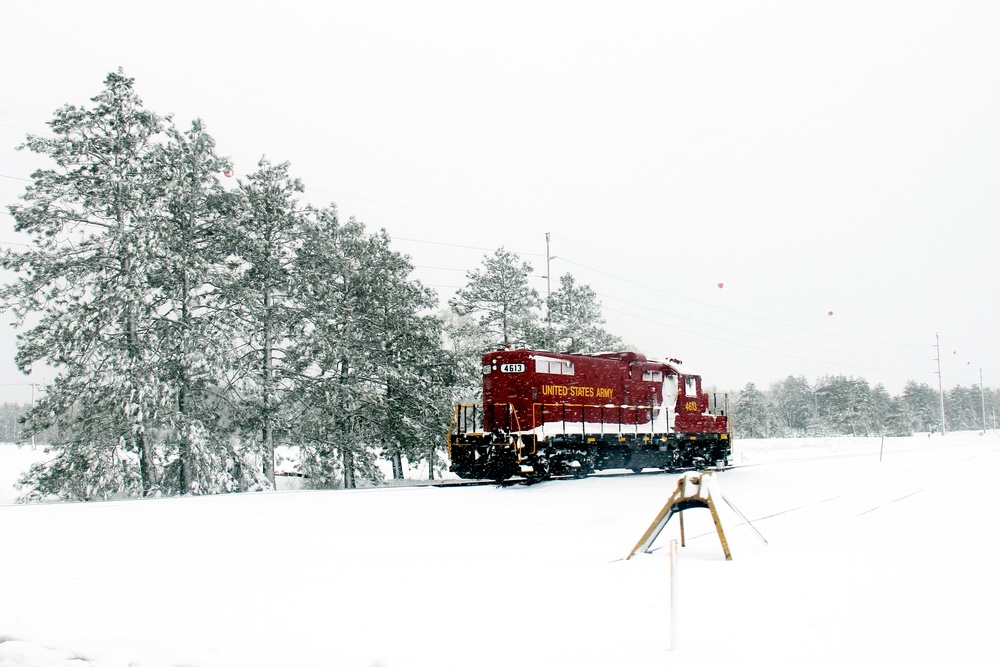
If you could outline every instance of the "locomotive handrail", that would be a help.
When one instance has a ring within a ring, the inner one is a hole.
[[[729,401],[728,393],[724,392],[706,392],[710,398],[709,413],[716,416],[726,417],[726,436],[731,442],[734,435],[731,414],[731,409]],[[723,407],[719,408],[719,397],[721,396],[723,400]],[[715,410],[712,405],[713,401],[715,405]]]
[[[453,410],[448,429],[446,440],[448,444],[448,454],[450,460],[452,457],[452,446],[459,433],[461,419],[460,415],[468,408],[476,409],[474,404],[457,404]]]
[[[486,406],[484,406],[481,415],[477,420],[479,409],[479,404],[463,403],[455,406],[450,421],[446,439],[448,444],[448,456],[452,459],[452,448],[456,441],[463,432],[467,436],[474,434],[481,434],[485,427]],[[512,404],[493,404],[494,413],[497,405],[503,405],[509,409],[508,414],[514,414],[514,420],[518,421],[515,411]],[[468,415],[471,411],[471,429],[470,431]],[[463,428],[463,417],[465,417],[464,422],[465,426]],[[481,427],[479,431],[476,430],[477,426]]]
[[[730,412],[728,393],[724,392],[705,392],[709,399],[708,413],[717,416],[723,416],[728,417]],[[722,407],[719,406],[720,401],[718,397],[722,397],[723,401]]]
[[[545,420],[544,408],[561,408],[563,416],[562,422],[564,431],[566,422],[565,414],[567,408],[580,410],[580,420],[572,420],[581,424],[581,434],[586,437],[586,408],[601,410],[601,420],[597,422],[600,426],[600,435],[605,435],[604,426],[608,424],[617,424],[619,434],[624,433],[623,426],[634,426],[636,435],[640,434],[639,426],[649,424],[649,434],[653,435],[655,431],[655,411],[664,407],[660,405],[629,405],[595,404],[543,403],[533,403],[532,408],[532,430],[539,429],[544,438],[545,424],[554,422]],[[618,418],[616,422],[606,420],[603,411],[607,409],[616,410]],[[631,423],[622,420],[622,410],[632,410],[634,417]],[[639,422],[639,411],[649,410],[650,417],[648,421]],[[542,413],[540,421],[538,417],[538,411],[539,407]]]
[[[449,426],[449,435],[457,435],[463,431],[463,417],[468,415],[471,410],[471,430],[468,426],[470,420],[466,418],[464,422],[466,426],[464,430],[465,434],[481,433],[485,430],[486,406],[479,412],[479,404],[457,404],[453,411]],[[493,415],[495,428],[496,418],[495,414],[497,406],[502,406],[506,411],[507,431],[521,432],[519,417],[513,403],[507,403],[495,403],[489,405]],[[476,419],[480,413],[482,417]]]

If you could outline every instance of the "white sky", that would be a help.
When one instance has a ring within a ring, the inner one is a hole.
[[[132,2],[51,2],[4,3],[0,11],[0,205],[15,202],[35,161],[13,149],[29,131],[41,132],[59,105],[88,104],[108,72],[122,66],[150,110],[174,114],[183,126],[200,116],[240,176],[253,170],[259,157],[289,162],[315,204],[337,203],[342,213],[387,231],[418,268],[415,275],[447,299],[485,255],[504,245],[535,265],[534,286],[545,295],[545,232],[552,233],[552,276],[568,272],[599,292],[611,330],[650,356],[679,358],[721,390],[737,390],[751,380],[764,387],[793,373],[814,381],[827,373],[863,376],[897,394],[909,378],[937,386],[935,332],[940,332],[945,388],[979,383],[1000,386],[1000,353],[993,343],[1000,276],[991,264],[998,245],[1000,154],[1000,5],[984,1],[676,2],[178,2],[146,7]],[[5,327],[0,347],[0,399],[29,402],[28,381],[13,367],[13,335]],[[0,242],[18,241],[6,212],[0,214]]]

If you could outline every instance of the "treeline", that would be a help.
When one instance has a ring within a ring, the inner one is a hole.
[[[44,362],[58,374],[24,416],[17,437],[23,442],[45,433],[54,458],[31,469],[21,481],[25,499],[81,499],[236,491],[274,487],[276,454],[284,444],[296,450],[299,469],[314,487],[354,486],[358,480],[381,481],[381,461],[391,461],[394,476],[402,476],[403,460],[438,470],[451,407],[460,398],[474,399],[480,379],[479,356],[490,347],[511,343],[585,352],[617,341],[603,331],[594,291],[564,275],[543,316],[541,298],[526,283],[532,267],[502,247],[468,275],[469,282],[440,314],[435,293],[412,278],[410,259],[392,250],[385,230],[371,234],[357,219],[342,220],[334,203],[324,208],[302,205],[303,184],[291,176],[289,165],[261,159],[255,171],[237,179],[200,120],[182,132],[171,119],[145,109],[122,71],[110,74],[90,107],[65,106],[55,112],[47,135],[29,135],[22,148],[44,157],[51,166],[35,171],[18,205],[9,207],[17,230],[32,239],[29,248],[4,251],[1,265],[17,278],[0,289],[0,305],[14,313],[22,327],[16,360],[22,371]]]
[[[0,443],[12,443],[21,440],[20,436],[20,432],[22,428],[21,421],[26,409],[19,404],[6,402],[0,405]]]
[[[747,438],[845,435],[858,436],[906,436],[918,432],[941,431],[941,393],[927,384],[909,381],[899,396],[891,396],[881,384],[871,387],[865,379],[838,375],[823,377],[812,386],[804,377],[789,377],[763,391],[750,382],[734,397],[732,420],[735,436]],[[957,386],[944,394],[945,429],[950,430],[983,430],[984,402],[987,428],[995,428],[996,408],[1000,402],[1000,391],[987,388],[981,392],[979,385],[969,388]]]

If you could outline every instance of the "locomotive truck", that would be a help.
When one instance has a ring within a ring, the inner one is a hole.
[[[727,394],[703,391],[701,376],[679,371],[679,360],[656,361],[634,352],[567,354],[538,350],[507,347],[482,355],[482,405],[462,404],[454,408],[448,435],[450,470],[462,478],[504,480],[519,476],[531,482],[557,475],[585,476],[599,470],[622,468],[639,472],[649,467],[668,470],[727,466],[733,449]]]

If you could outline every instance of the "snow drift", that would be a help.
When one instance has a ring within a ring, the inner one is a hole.
[[[737,441],[734,469],[716,474],[719,488],[768,540],[767,544],[724,504],[719,508],[734,559],[727,563],[707,511],[685,511],[686,544],[678,556],[676,633],[670,646],[668,543],[679,536],[677,521],[669,524],[650,553],[623,560],[676,486],[677,474],[609,475],[528,486],[455,488],[399,487],[343,491],[295,491],[189,498],[0,507],[3,553],[0,586],[0,665],[26,667],[85,665],[101,667],[251,667],[267,665],[442,666],[669,664],[677,666],[927,664],[937,661],[991,664],[993,616],[980,611],[1000,594],[1000,580],[992,556],[992,522],[999,503],[991,490],[1000,466],[1000,435],[990,432],[900,438]],[[24,463],[24,450],[2,447],[3,469]]]

